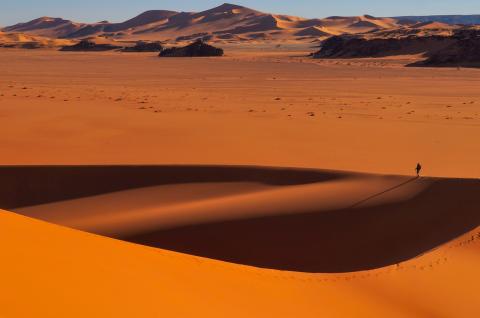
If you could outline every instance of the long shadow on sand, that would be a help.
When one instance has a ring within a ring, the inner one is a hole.
[[[380,192],[372,195],[353,204],[350,208],[355,208],[360,206],[376,198],[381,196],[398,189],[402,187],[419,179],[419,177],[417,176],[399,184]]]

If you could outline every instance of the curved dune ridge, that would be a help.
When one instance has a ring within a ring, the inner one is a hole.
[[[154,247],[235,263],[273,269],[317,273],[355,272],[395,265],[423,254],[475,229],[480,223],[478,211],[480,182],[476,180],[385,176],[318,170],[282,168],[217,166],[89,166],[65,167],[0,167],[0,206],[24,215],[93,233]]]

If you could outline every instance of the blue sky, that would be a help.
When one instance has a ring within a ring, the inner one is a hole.
[[[0,0],[1,7],[0,16],[0,25],[4,26],[27,21],[42,16],[48,16],[61,17],[81,22],[96,22],[102,20],[108,20],[114,22],[123,21],[149,9],[166,9],[178,11],[201,11],[221,4],[226,1],[196,0],[130,0],[126,1],[110,0],[77,0],[73,1],[57,0]],[[334,15],[354,15],[369,14],[379,16],[414,15],[447,14],[480,14],[480,0],[404,0],[400,1],[382,0],[293,0],[289,1],[271,0],[239,0],[230,2],[268,12],[295,15],[306,17],[324,17]]]

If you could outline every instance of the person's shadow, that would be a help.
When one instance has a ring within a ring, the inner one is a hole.
[[[355,208],[375,198],[383,195],[387,193],[391,192],[408,184],[420,178],[420,176],[416,176],[416,177],[410,179],[400,184],[393,187],[387,189],[381,192],[377,193],[362,200],[349,207],[351,208]]]

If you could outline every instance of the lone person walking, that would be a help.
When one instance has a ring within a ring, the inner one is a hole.
[[[420,173],[422,169],[422,167],[420,163],[417,163],[417,165],[415,169],[416,171],[417,177],[421,176],[420,175]]]

